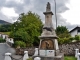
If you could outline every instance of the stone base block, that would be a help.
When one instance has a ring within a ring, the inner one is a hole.
[[[34,60],[35,57],[40,57],[41,59],[42,60],[64,60],[64,55],[65,54],[61,53],[59,55],[52,57],[40,56],[33,56],[33,60]]]

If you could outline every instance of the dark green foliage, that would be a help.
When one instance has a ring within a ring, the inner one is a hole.
[[[71,42],[70,37],[71,37],[67,28],[65,27],[67,26],[58,26],[56,30],[57,36],[60,38],[58,40],[59,44],[67,43]]]
[[[2,43],[6,41],[5,39],[0,38],[0,43]]]
[[[65,38],[70,37],[70,35],[68,29],[67,30],[66,26],[58,26],[56,30],[56,35],[57,33],[58,37],[62,38],[67,37]]]
[[[33,43],[36,44],[34,43],[39,44],[39,40],[38,37],[41,33],[42,26],[43,26],[40,18],[39,15],[36,14],[29,11],[27,14],[22,13],[22,15],[21,13],[18,19],[12,26],[12,30],[10,36],[10,37],[14,38],[14,41],[19,40],[25,42],[27,46],[33,46]]]
[[[7,32],[11,31],[11,24],[8,24],[4,25],[0,25],[0,32]]]
[[[76,39],[73,37],[68,38],[71,40],[72,40]]]
[[[58,34],[63,33],[66,31],[68,31],[66,27],[67,26],[58,26],[56,30],[57,35]]]
[[[79,35],[75,35],[75,39],[74,37],[75,40],[80,40],[80,36]]]
[[[26,46],[25,42],[21,41],[15,41],[15,45],[14,43],[15,47],[19,46],[23,48],[23,47],[27,47]]]

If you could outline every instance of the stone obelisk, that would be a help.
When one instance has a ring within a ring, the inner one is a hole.
[[[45,23],[43,27],[43,30],[41,36],[39,36],[40,40],[40,44],[39,49],[43,49],[54,50],[56,49],[55,43],[55,39],[57,39],[57,37],[55,33],[55,31],[53,27],[52,21],[52,17],[53,13],[52,14],[50,3],[48,1],[47,5],[46,10],[47,11],[42,13],[45,15]]]
[[[62,57],[60,59],[63,60],[63,55],[60,55],[58,45],[57,37],[55,31],[53,27],[52,21],[52,17],[53,13],[52,14],[50,3],[48,1],[46,8],[46,12],[43,12],[43,13],[45,16],[45,23],[42,29],[42,33],[40,37],[39,35],[40,40],[39,51],[39,56],[44,58],[47,57],[51,58],[52,56],[52,60],[54,58],[55,60],[59,59],[57,58],[55,57],[59,55]],[[48,60],[50,60],[49,58]]]

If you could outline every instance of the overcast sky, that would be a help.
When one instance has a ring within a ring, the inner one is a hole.
[[[55,13],[55,8],[54,5],[55,7],[54,0],[0,0],[0,19],[3,20],[13,23],[15,21],[16,21],[19,16],[19,14],[24,13],[22,12],[27,13],[29,11],[31,11],[37,13],[39,16],[40,14],[40,17],[43,23],[44,23],[45,17],[43,13],[44,12],[46,11],[46,6],[47,2],[50,2],[51,6],[51,8],[52,12]],[[67,27],[69,30],[75,27],[80,25],[80,20],[79,22],[80,18],[80,0],[56,0],[56,5],[57,3],[56,7],[57,5],[57,15],[58,23],[57,21],[58,25],[62,25]],[[55,22],[55,15],[54,17],[55,14],[53,15],[53,19],[52,17],[54,28],[55,26],[56,23]]]

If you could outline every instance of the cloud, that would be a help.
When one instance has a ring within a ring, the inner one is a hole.
[[[3,14],[8,17],[18,17],[18,16],[17,12],[16,14],[14,8],[12,8],[2,7],[1,11],[2,13]]]
[[[67,18],[67,22],[71,22],[71,24],[80,24],[79,19],[80,21],[80,9],[79,4],[80,6],[80,1],[78,0],[70,0],[70,4],[67,4],[69,8],[69,10],[61,14],[63,18],[64,17],[66,20]]]
[[[53,23],[54,28],[56,24],[55,21],[56,23],[55,16],[55,7],[54,0],[0,0],[0,12],[1,10],[0,15],[0,19],[3,19],[9,22],[13,22],[13,21],[17,20],[18,17],[17,16],[22,13],[25,12],[23,13],[28,13],[26,12],[31,11],[37,13],[39,16],[40,14],[40,17],[44,23],[45,18],[44,14],[42,13],[46,11],[46,6],[47,2],[50,2],[51,4],[51,9],[54,14],[53,19],[52,17]],[[69,29],[73,26],[75,25],[71,25],[71,24],[67,22],[67,20],[62,17],[61,14],[62,13],[63,13],[68,10],[70,9],[65,5],[70,2],[68,1],[70,0],[56,0],[56,5],[57,3],[56,7],[57,5],[57,13],[58,25],[64,25],[68,27]],[[6,11],[8,12],[3,12]]]

